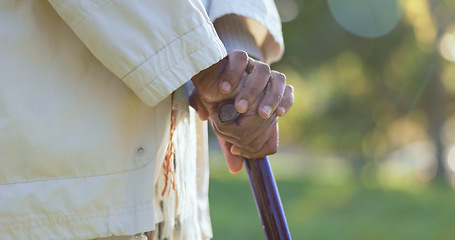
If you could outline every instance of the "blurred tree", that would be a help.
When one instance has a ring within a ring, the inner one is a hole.
[[[455,100],[441,80],[441,76],[448,63],[439,56],[437,50],[438,39],[455,21],[455,2],[450,0],[410,0],[396,1],[403,10],[403,16],[397,26],[386,35],[374,38],[361,37],[346,31],[333,15],[327,1],[313,0],[276,0],[281,15],[288,13],[291,5],[300,10],[290,21],[283,24],[286,52],[282,61],[274,67],[288,74],[288,81],[295,86],[296,99],[293,111],[281,121],[280,128],[283,143],[302,148],[310,152],[329,152],[345,158],[360,170],[370,162],[382,161],[391,152],[417,141],[431,141],[435,147],[434,154],[438,164],[430,165],[429,172],[437,169],[437,176],[443,176],[445,156],[441,133],[443,124],[454,109],[446,107]],[[287,10],[281,5],[287,5]]]

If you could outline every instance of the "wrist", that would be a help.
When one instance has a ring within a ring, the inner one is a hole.
[[[249,56],[261,61],[263,60],[263,55],[257,43],[255,38],[251,32],[246,20],[246,17],[240,16],[233,14],[228,14],[214,21],[214,26],[218,35],[225,47],[228,52],[235,49],[240,49],[248,53]]]

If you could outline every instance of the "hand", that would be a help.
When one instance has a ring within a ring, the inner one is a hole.
[[[225,156],[229,170],[233,173],[236,173],[241,170],[243,163],[243,157],[252,158],[259,158],[276,152],[278,147],[277,117],[274,113],[270,118],[266,119],[259,117],[255,111],[259,101],[254,103],[251,109],[244,113],[236,120],[227,124],[221,124],[221,123],[217,115],[210,117],[212,128],[216,134],[222,150]]]
[[[242,51],[232,51],[226,58],[208,68],[197,75],[192,79],[196,89],[190,99],[191,104],[198,112],[201,119],[206,120],[210,116],[213,129],[217,135],[231,172],[239,172],[243,164],[242,156],[250,158],[256,158],[275,153],[278,147],[278,138],[277,115],[283,116],[293,104],[293,90],[291,86],[285,84],[285,78],[283,74],[273,71],[264,63],[251,59]],[[224,125],[219,122],[217,115],[218,102],[235,97],[235,107],[243,116],[234,123]]]
[[[196,110],[202,120],[207,120],[210,112],[216,111],[216,107],[219,102],[226,99],[232,98],[237,95],[240,90],[241,85],[240,82],[246,74],[245,71],[249,61],[248,56],[244,51],[235,50],[227,54],[229,55],[217,63],[195,75],[192,79],[195,89],[190,99],[190,103]]]
[[[291,107],[294,99],[292,86],[286,85],[283,97],[276,112],[267,119],[260,118],[255,112],[257,106],[259,101],[255,102],[251,109],[242,115],[235,121],[231,123],[223,125],[216,115],[210,117],[213,130],[216,134],[222,150],[225,156],[229,169],[232,173],[236,173],[240,171],[243,165],[243,157],[250,158],[261,158],[267,155],[274,154],[278,149],[278,120],[277,118],[278,112],[286,113]],[[266,95],[268,89],[262,93]],[[263,99],[259,102],[264,103]]]
[[[198,112],[201,119],[207,120],[209,111],[214,111],[214,106],[219,102],[223,100],[235,97],[235,108],[241,113],[246,112],[251,105],[255,102],[261,92],[268,86],[269,91],[259,106],[258,113],[262,118],[267,119],[276,109],[279,116],[283,116],[288,109],[283,105],[278,106],[285,92],[286,82],[285,76],[281,73],[274,71],[270,71],[270,67],[264,63],[250,58],[244,51],[238,50],[234,50],[229,53],[227,57],[191,78],[196,89],[191,99],[191,104]]]

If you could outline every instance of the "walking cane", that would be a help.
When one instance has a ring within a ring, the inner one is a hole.
[[[279,194],[270,164],[267,156],[259,159],[244,159],[244,161],[250,184],[255,200],[257,208],[263,227],[264,232],[267,240],[290,240],[291,238]],[[218,110],[218,116],[222,124],[234,121],[240,114],[236,111],[233,103],[221,103]]]

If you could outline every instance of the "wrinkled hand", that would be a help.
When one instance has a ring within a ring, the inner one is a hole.
[[[289,110],[293,103],[293,88],[285,83],[285,76],[279,72],[271,71],[267,64],[249,58],[244,51],[231,51],[227,57],[198,74],[192,79],[196,89],[190,99],[191,104],[197,111],[201,119],[205,120],[210,118],[213,129],[217,136],[231,172],[235,173],[241,170],[243,163],[243,157],[252,158],[259,158],[276,152],[278,147],[278,135],[277,116],[283,116]],[[234,122],[222,125],[218,118],[218,106],[221,101],[235,98],[235,107],[242,115]]]

